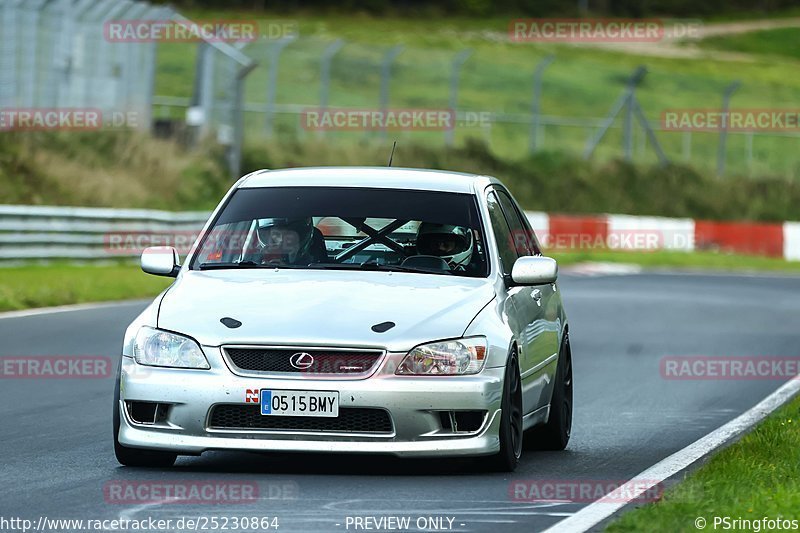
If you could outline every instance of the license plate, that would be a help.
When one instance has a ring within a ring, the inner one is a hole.
[[[325,417],[338,417],[339,403],[339,393],[327,391],[313,391],[279,390],[261,389],[260,396],[261,414],[265,416],[302,416]]]

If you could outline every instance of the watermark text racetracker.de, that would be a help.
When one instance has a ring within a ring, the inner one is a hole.
[[[483,127],[491,124],[492,112],[468,112],[458,113],[453,109],[441,108],[398,108],[382,109],[310,107],[303,109],[300,115],[300,125],[303,129],[315,131],[377,131],[381,130],[400,131],[446,131],[461,127]]]
[[[298,36],[298,22],[289,20],[226,20],[222,19],[204,20],[162,20],[140,19],[121,19],[104,22],[104,39],[111,43],[151,43],[168,42],[172,43],[185,42],[251,42],[262,39],[278,39]]]
[[[513,42],[561,42],[584,43],[650,43],[659,42],[665,39],[695,39],[699,37],[702,23],[696,20],[637,19],[615,18],[530,18],[511,20],[508,27],[509,39]]]
[[[0,380],[5,379],[102,379],[111,377],[113,369],[112,358],[105,356],[25,356],[9,357],[0,357]]]
[[[205,235],[193,230],[151,231],[134,230],[130,231],[121,230],[105,233],[103,237],[104,251],[110,255],[131,255],[140,254],[148,248],[157,247],[147,253],[172,253],[167,247],[174,247],[181,255],[195,252],[194,245],[201,236],[205,237],[203,250],[212,250],[219,255],[229,252],[243,253],[253,253],[259,251],[259,241],[248,231],[229,230],[216,228]],[[607,230],[602,234],[586,231],[564,232],[551,232],[544,230],[534,230],[542,247],[563,251],[594,250],[612,249],[621,250],[653,251],[663,249],[693,249],[695,242],[694,232],[686,230],[638,229]],[[511,237],[514,245],[529,243],[532,237],[525,232],[518,232]]]
[[[200,480],[112,480],[105,483],[103,487],[104,501],[109,504],[129,505],[156,504],[226,505],[251,504],[264,500],[296,500],[300,489],[294,481],[259,483],[247,480],[206,481]]]
[[[664,494],[664,485],[657,480],[636,479],[628,481],[623,480],[581,479],[532,479],[530,480],[513,480],[509,485],[508,491],[510,499],[515,502],[579,502],[588,503],[597,501],[610,503],[634,501],[642,503],[658,501]]]
[[[666,109],[661,114],[661,128],[666,131],[680,131],[719,132],[725,130],[733,132],[754,132],[761,131],[784,132],[800,132],[800,109],[738,109],[726,111],[719,109]]]
[[[733,357],[729,356],[665,356],[660,361],[660,373],[663,379],[672,380],[779,380],[796,379],[800,374],[800,357],[748,356]]]
[[[112,128],[138,128],[141,122],[138,111],[105,111],[94,108],[0,108],[0,131],[89,131]]]

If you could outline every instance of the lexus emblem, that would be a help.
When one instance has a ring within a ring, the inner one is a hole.
[[[299,370],[305,370],[311,367],[314,363],[314,359],[312,355],[306,352],[299,352],[292,355],[289,360],[291,366]]]

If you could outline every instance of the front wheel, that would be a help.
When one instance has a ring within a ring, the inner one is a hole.
[[[561,450],[565,449],[570,439],[573,413],[573,385],[571,348],[568,334],[565,334],[562,344],[557,365],[556,380],[550,406],[550,412],[548,422],[542,426],[531,429],[526,435],[526,441],[539,450]]]
[[[501,422],[499,431],[500,443],[500,451],[495,455],[491,457],[491,465],[493,470],[504,472],[513,472],[519,464],[522,450],[523,429],[522,410],[522,396],[521,381],[516,350],[514,350],[509,357],[506,367],[501,408]]]
[[[133,448],[126,447],[120,444],[118,438],[120,426],[120,380],[117,376],[115,387],[113,413],[113,430],[114,450],[117,461],[123,466],[138,467],[171,467],[175,462],[177,458],[177,454],[166,452]]]

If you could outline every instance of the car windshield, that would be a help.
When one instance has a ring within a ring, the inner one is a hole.
[[[235,191],[203,238],[191,264],[191,269],[267,268],[350,269],[381,270],[476,277],[488,276],[488,257],[474,195],[461,193],[375,188],[305,187],[268,187],[264,188],[243,188]]]

